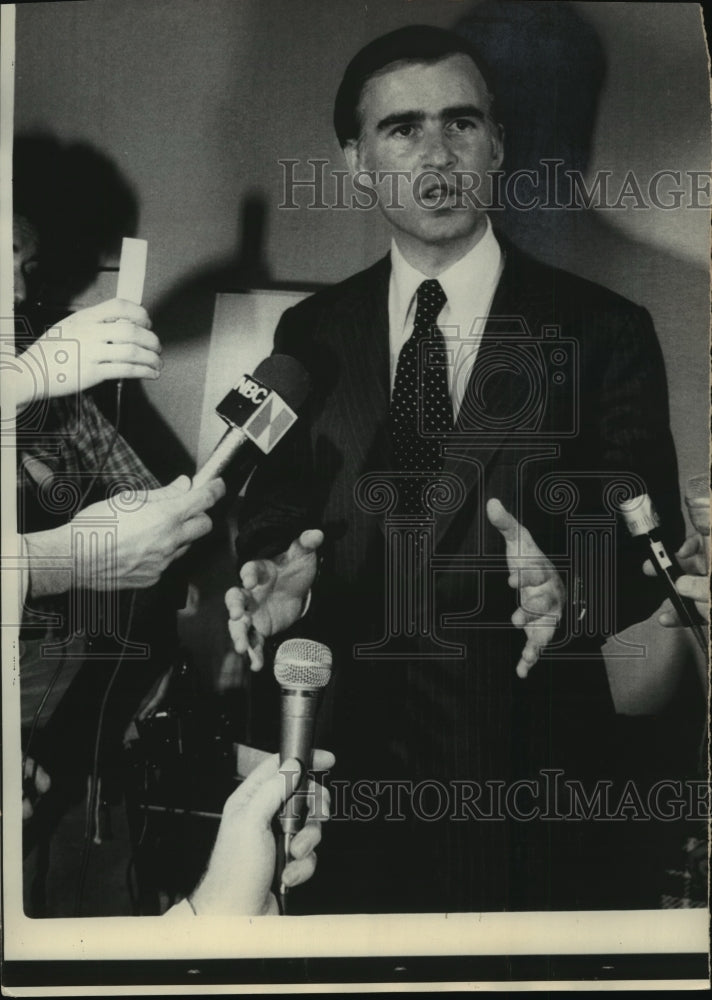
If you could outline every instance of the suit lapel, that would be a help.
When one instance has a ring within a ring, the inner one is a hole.
[[[546,377],[538,350],[526,350],[526,341],[534,343],[545,316],[543,290],[534,287],[523,272],[523,259],[519,252],[500,239],[505,255],[504,268],[494,296],[482,340],[469,379],[456,424],[453,442],[445,447],[444,471],[458,476],[463,482],[467,495],[480,488],[480,483],[503,446],[514,433],[524,429],[524,422],[531,419],[532,406],[546,402],[536,394],[542,378]],[[437,518],[436,541],[442,538],[455,515],[456,511]]]
[[[551,314],[546,292],[527,276],[526,258],[500,237],[506,259],[455,428],[454,439],[445,449],[444,471],[461,478],[467,495],[479,488],[480,479],[514,433],[523,429],[523,420],[531,418],[531,401],[538,402],[537,387],[547,376],[545,354],[536,350],[522,351],[521,342],[537,344],[542,325]],[[353,475],[357,477],[366,471],[388,470],[393,467],[388,425],[390,375],[388,299],[390,260],[389,254],[374,266],[361,289],[349,300],[343,326],[343,358],[349,374],[341,379],[343,411],[349,439],[345,454],[354,456]],[[457,511],[436,517],[436,542],[442,538]]]
[[[345,453],[355,457],[354,471],[357,475],[368,469],[386,469],[390,467],[390,446],[387,433],[390,381],[388,305],[388,291],[390,272],[390,258],[389,254],[374,266],[360,293],[353,296],[347,304],[348,314],[344,317],[342,355],[346,369],[341,380],[342,403],[350,441]]]

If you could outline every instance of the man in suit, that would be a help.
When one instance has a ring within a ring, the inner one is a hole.
[[[392,232],[391,253],[376,265],[286,311],[275,334],[275,350],[298,357],[313,378],[309,412],[294,435],[255,475],[243,509],[238,544],[242,584],[225,595],[234,647],[261,669],[265,642],[291,628],[332,646],[336,672],[322,708],[321,723],[337,754],[335,817],[324,849],[313,909],[391,911],[654,905],[633,887],[645,879],[634,840],[618,835],[621,823],[587,822],[571,802],[569,784],[551,801],[556,772],[591,793],[597,778],[623,778],[619,740],[599,645],[605,636],[649,615],[661,600],[640,574],[641,559],[616,526],[617,502],[648,492],[677,542],[681,531],[676,462],[668,425],[665,373],[652,322],[644,310],[599,286],[532,261],[495,234],[483,204],[470,195],[504,158],[489,72],[468,41],[440,29],[410,26],[375,40],[353,57],[337,94],[333,121],[350,170],[370,180]]]

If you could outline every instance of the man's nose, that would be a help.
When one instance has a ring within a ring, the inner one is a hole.
[[[455,164],[456,158],[447,138],[439,128],[426,135],[423,153],[423,167],[440,171],[450,168]]]

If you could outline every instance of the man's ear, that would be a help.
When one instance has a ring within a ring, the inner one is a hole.
[[[493,123],[491,129],[491,139],[492,165],[493,169],[498,169],[502,164],[504,156],[504,128],[499,124]]]
[[[359,145],[357,139],[349,139],[343,147],[343,152],[348,169],[352,176],[363,169]]]

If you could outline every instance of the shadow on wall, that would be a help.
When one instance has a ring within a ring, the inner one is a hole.
[[[268,230],[268,206],[266,197],[258,189],[246,192],[237,215],[237,238],[233,256],[187,274],[179,279],[153,310],[154,327],[159,336],[172,344],[190,341],[198,341],[208,346],[212,325],[216,294],[243,292],[253,289],[316,290],[322,286],[274,280],[264,253]]]
[[[21,307],[35,336],[67,315],[73,301],[90,286],[107,263],[118,259],[122,237],[136,235],[139,215],[139,202],[135,192],[111,159],[88,143],[64,144],[51,133],[34,133],[15,137],[13,152],[13,212],[31,222],[38,233],[40,246],[40,264],[28,302]],[[135,380],[126,380],[124,384],[121,419],[121,432],[150,469],[163,481],[191,468],[191,458],[147,398],[141,383]],[[109,420],[115,420],[115,383],[109,381],[90,391]]]
[[[509,205],[492,213],[493,222],[518,246],[551,264],[571,270],[600,283],[647,307],[653,316],[667,363],[674,410],[695,371],[694,359],[681,357],[680,322],[688,323],[690,339],[694,336],[693,324],[700,324],[706,334],[708,318],[708,271],[652,245],[633,239],[611,225],[604,214],[594,208],[550,209],[541,207],[542,200],[565,206],[571,199],[570,172],[586,173],[590,160],[599,99],[607,70],[604,48],[594,28],[567,2],[522,3],[515,0],[481,0],[454,28],[473,42],[493,71],[500,114],[505,130],[505,170],[508,176],[516,171],[531,170],[546,178],[545,161],[561,160],[555,178],[553,165],[547,171],[552,184],[535,192],[524,182],[519,189],[522,205],[539,193],[540,203],[528,209]],[[689,475],[706,466],[706,430],[701,428],[700,441],[691,440],[684,424],[677,426],[672,412],[682,470]],[[615,201],[621,188],[610,185]],[[621,164],[621,181],[627,164]]]
[[[270,288],[312,290],[309,286],[274,281],[265,254],[268,226],[268,207],[266,197],[258,190],[250,190],[244,195],[237,213],[237,228],[235,248],[232,256],[200,268],[181,277],[152,310],[155,331],[163,343],[171,348],[189,345],[197,352],[190,370],[192,385],[182,390],[202,392],[217,294]],[[189,576],[194,585],[193,598],[179,620],[181,639],[190,652],[201,682],[220,690],[222,673],[227,660],[231,664],[229,688],[245,688],[249,681],[240,660],[232,653],[226,626],[226,616],[223,598],[225,591],[236,582],[233,529],[230,521],[237,491],[231,483],[228,469],[228,496],[211,513],[214,526],[211,534],[193,545],[186,559]],[[235,333],[235,350],[239,354],[239,328]],[[241,373],[236,360],[235,378]]]
[[[91,284],[105,261],[119,254],[122,236],[134,236],[137,230],[139,205],[136,193],[107,156],[87,143],[64,144],[51,133],[35,133],[16,137],[13,150],[13,211],[29,219],[38,231],[41,245],[41,301],[46,308],[61,310]]]

